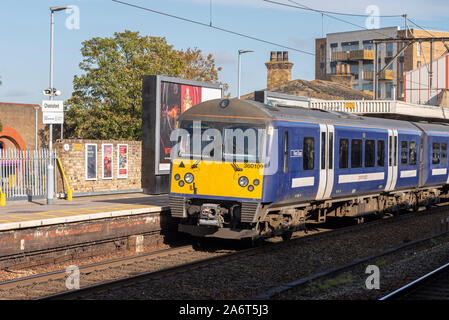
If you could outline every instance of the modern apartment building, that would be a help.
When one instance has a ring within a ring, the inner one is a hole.
[[[354,89],[364,91],[372,94],[373,90],[374,58],[374,39],[398,38],[405,37],[405,31],[395,27],[326,34],[326,38],[316,39],[316,52],[315,79],[326,80],[334,75],[347,74],[353,75],[352,85]],[[378,99],[403,99],[404,91],[403,85],[404,73],[425,64],[430,61],[430,46],[429,42],[416,43],[410,46],[383,72],[379,75],[378,94]],[[402,47],[403,43],[383,43],[378,46],[378,70],[382,69],[397,53]],[[429,30],[427,31],[413,29],[409,31],[415,38],[437,37],[449,37],[449,32],[444,32]],[[442,42],[434,42],[433,47],[433,59],[437,59],[446,52],[446,48]]]

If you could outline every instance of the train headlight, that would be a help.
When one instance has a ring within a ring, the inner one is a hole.
[[[246,187],[248,185],[249,181],[247,177],[243,176],[239,178],[238,182],[241,187]]]
[[[178,182],[178,185],[181,187],[185,186],[184,185],[184,181],[182,180]]]
[[[174,178],[177,182],[180,178],[180,175],[178,174],[177,173],[174,177]]]
[[[253,182],[254,185],[257,186],[259,185],[260,181],[257,179],[256,178]]]
[[[248,187],[248,191],[252,192],[254,190],[254,186],[253,185],[249,185]]]
[[[186,173],[184,177],[185,182],[189,184],[193,182],[194,181],[194,177],[192,173]]]

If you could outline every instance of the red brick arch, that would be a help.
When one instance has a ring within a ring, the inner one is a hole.
[[[16,130],[12,128],[7,126],[3,126],[3,130],[0,133],[0,139],[7,139],[11,141],[15,146],[16,148],[24,150],[26,149],[26,145],[25,142],[21,136]]]

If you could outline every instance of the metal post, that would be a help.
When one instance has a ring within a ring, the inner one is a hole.
[[[374,59],[374,64],[373,69],[374,67],[373,78],[373,100],[377,100],[378,92],[378,44],[379,43],[375,42]]]
[[[241,68],[241,53],[239,49],[238,56],[238,95],[237,95],[239,100],[240,98],[240,84]]]
[[[34,107],[35,111],[35,150],[39,149],[38,148],[38,113],[39,107]]]
[[[429,82],[430,94],[432,95],[433,76],[433,42],[434,41],[430,40],[430,60],[429,77]]]
[[[51,157],[52,153],[52,132],[53,126],[51,123],[49,126],[49,159],[47,169],[47,204],[53,204],[54,191],[53,188],[53,166]],[[50,100],[54,100],[53,80],[54,82],[53,75],[53,52],[54,30],[54,12],[51,8],[51,24],[50,47],[50,89],[51,91],[50,96]]]

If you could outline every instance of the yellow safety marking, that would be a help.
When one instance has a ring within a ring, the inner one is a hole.
[[[48,217],[59,217],[57,215],[53,215],[42,213],[41,213],[35,212],[37,213],[32,213],[35,214],[40,215]]]

